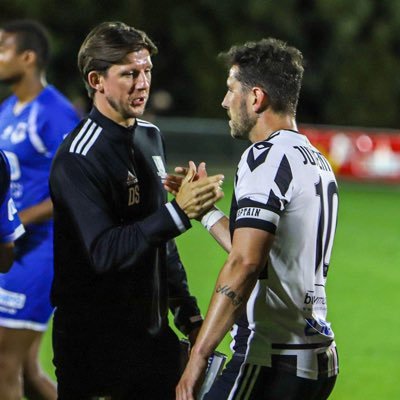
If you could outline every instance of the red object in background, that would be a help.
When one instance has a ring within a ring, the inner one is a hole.
[[[304,125],[300,127],[300,132],[306,135],[312,144],[316,147],[328,158],[332,165],[338,178],[345,178],[363,181],[378,181],[396,183],[400,183],[400,131],[392,130],[386,130],[323,126],[312,126]]]

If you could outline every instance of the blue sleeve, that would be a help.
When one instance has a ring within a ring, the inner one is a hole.
[[[75,128],[79,121],[79,117],[75,110],[69,104],[59,105],[56,107],[46,107],[42,103],[38,115],[36,132],[37,132],[41,140],[46,151],[46,155],[51,158],[53,158],[58,148],[65,136]]]
[[[19,219],[16,208],[10,194],[10,177],[9,166],[6,157],[0,152],[0,202],[0,243],[6,243],[14,241],[24,233],[24,229]]]

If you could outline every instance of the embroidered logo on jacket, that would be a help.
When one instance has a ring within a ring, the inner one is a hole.
[[[130,171],[128,171],[127,180],[126,179],[126,184],[128,188],[128,206],[134,205],[140,203],[140,193],[139,189],[138,178]]]
[[[152,156],[152,158],[156,166],[158,173],[157,171],[157,175],[161,178],[161,180],[165,179],[167,175],[165,167],[161,156]]]

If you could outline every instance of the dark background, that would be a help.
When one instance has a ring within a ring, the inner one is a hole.
[[[47,78],[76,103],[86,105],[86,95],[76,67],[76,56],[81,42],[92,27],[105,20],[120,20],[147,32],[159,48],[159,54],[154,58],[153,101],[150,105],[158,115],[217,118],[226,118],[225,112],[220,106],[225,90],[226,71],[216,57],[219,52],[227,50],[232,44],[273,36],[286,41],[302,50],[307,63],[303,87],[298,113],[298,122],[325,124],[396,128],[400,126],[399,100],[400,94],[400,2],[391,0],[169,0],[134,0],[126,1],[84,0],[0,0],[0,24],[6,20],[25,17],[37,19],[48,28],[52,36],[53,57]],[[0,88],[2,98],[6,93],[5,88]],[[167,102],[163,105],[157,104],[162,100]]]

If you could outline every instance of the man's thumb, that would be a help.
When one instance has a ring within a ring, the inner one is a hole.
[[[196,166],[193,161],[189,161],[189,168],[185,177],[182,183],[191,182],[194,178],[197,172],[196,170]]]

